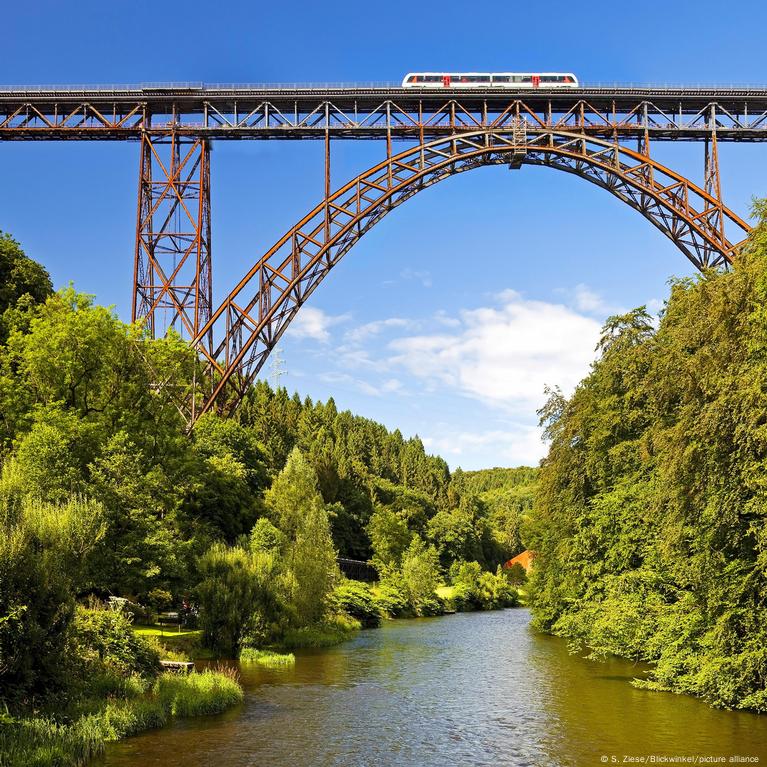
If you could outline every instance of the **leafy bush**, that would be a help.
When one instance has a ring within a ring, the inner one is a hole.
[[[216,543],[199,560],[198,565],[202,579],[197,590],[200,607],[200,623],[206,645],[221,652],[235,656],[246,637],[252,637],[257,630],[277,619],[280,611],[274,591],[275,556],[270,553],[249,550]]]
[[[319,648],[337,645],[353,637],[356,632],[361,628],[361,624],[356,619],[340,615],[336,615],[319,624],[292,629],[288,629],[280,642],[280,646],[285,649],[312,648]]]
[[[112,671],[124,677],[128,677],[133,674],[146,677],[152,676],[160,671],[159,655],[155,647],[133,631],[131,619],[122,610],[112,609],[90,609],[78,606],[69,632],[67,652],[83,666],[85,673],[89,676],[102,670]]]
[[[443,612],[443,605],[436,595],[436,589],[439,585],[440,577],[439,558],[436,549],[432,546],[428,547],[420,538],[414,537],[402,558],[401,577],[404,592],[413,611],[420,616],[435,615]]]
[[[147,601],[152,608],[157,612],[161,612],[170,609],[173,604],[173,595],[167,590],[159,588],[154,588],[147,593]]]
[[[26,496],[26,480],[13,460],[3,466],[0,482],[0,687],[6,700],[22,697],[31,691],[47,691],[62,685],[67,631],[74,612],[74,591],[79,585],[90,553],[103,534],[102,509],[99,505],[82,499],[73,499],[61,504],[51,504]]]
[[[478,562],[456,562],[451,568],[450,574],[454,588],[452,601],[456,609],[460,611],[469,610],[490,610],[513,606],[519,602],[515,591],[508,582],[499,565],[496,573],[483,571]]]
[[[251,532],[249,544],[251,549],[255,551],[268,552],[278,552],[283,548],[286,542],[285,535],[266,518],[263,517],[258,519]]]
[[[409,614],[410,609],[404,589],[397,583],[390,579],[381,581],[376,588],[375,595],[376,602],[381,610],[387,615],[392,618],[403,618]]]
[[[522,585],[526,583],[527,579],[527,573],[524,567],[519,562],[515,562],[511,567],[506,570],[506,576],[509,583],[513,585]]]
[[[342,611],[359,620],[362,626],[367,628],[380,626],[381,621],[380,608],[372,594],[370,586],[362,582],[351,580],[346,580],[336,587],[331,596],[331,604],[337,610]]]

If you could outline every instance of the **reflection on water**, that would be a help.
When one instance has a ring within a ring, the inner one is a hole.
[[[531,632],[527,610],[515,610],[386,623],[380,630],[363,631],[355,641],[327,650],[298,652],[295,668],[274,671],[243,663],[241,671],[247,697],[243,706],[220,716],[187,720],[112,745],[102,763],[110,767],[197,766],[233,767],[378,766],[428,767],[498,765],[542,767],[592,767],[603,763],[624,763],[624,756],[751,756],[767,766],[767,716],[713,710],[695,699],[638,690],[627,683],[643,670],[618,659],[599,664],[569,655],[564,641]]]

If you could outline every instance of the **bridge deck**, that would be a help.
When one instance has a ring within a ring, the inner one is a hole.
[[[400,87],[360,87],[338,88],[209,86],[148,86],[70,87],[31,86],[0,89],[0,140],[75,139],[137,139],[143,131],[162,132],[171,128],[188,135],[216,138],[306,139],[324,137],[326,129],[333,138],[420,138],[489,127],[506,127],[521,119],[529,131],[560,129],[609,136],[636,137],[647,132],[656,140],[698,140],[708,138],[715,129],[719,140],[742,141],[767,141],[767,87],[715,88],[588,87],[564,90],[451,89],[404,89]]]

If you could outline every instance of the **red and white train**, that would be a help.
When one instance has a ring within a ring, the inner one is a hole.
[[[441,73],[429,72],[427,73],[407,73],[402,82],[402,88],[415,88],[492,89],[496,88],[513,89],[544,89],[579,88],[578,78],[573,73],[515,73],[511,72],[497,73]]]

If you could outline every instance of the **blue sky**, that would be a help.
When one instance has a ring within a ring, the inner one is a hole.
[[[600,324],[608,314],[640,304],[660,307],[669,277],[691,273],[685,258],[649,223],[607,193],[576,178],[549,169],[493,167],[462,174],[416,196],[366,235],[315,293],[281,344],[285,386],[316,398],[335,397],[337,404],[423,439],[430,449],[465,469],[536,462],[543,454],[534,413],[547,383],[569,391],[588,369]],[[767,24],[767,4],[752,0],[724,6],[707,0],[642,4],[549,2],[544,5],[493,4],[484,18],[477,3],[255,3],[232,1],[215,5],[205,2],[112,4],[88,1],[71,3],[41,1],[3,8],[2,84],[198,81],[209,82],[315,82],[396,81],[408,70],[572,70],[585,82],[700,83],[767,83],[767,74],[758,56]],[[71,282],[129,318],[138,146],[132,143],[7,143],[0,146],[0,228],[19,238],[29,255],[45,263],[58,287]],[[212,159],[214,287],[220,297],[280,235],[318,201],[322,193],[322,146],[318,143],[217,142]],[[753,195],[767,196],[767,147],[724,144],[720,149],[725,202],[745,215]],[[378,160],[385,149],[378,144],[344,142],[333,146],[333,182],[338,185]],[[658,158],[696,180],[703,176],[701,147],[666,144],[653,149]]]

